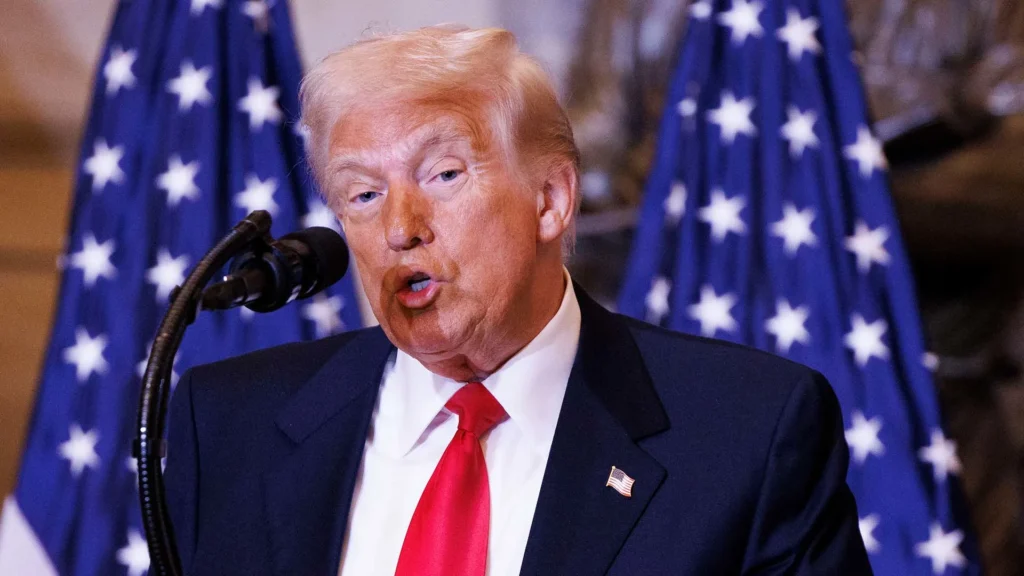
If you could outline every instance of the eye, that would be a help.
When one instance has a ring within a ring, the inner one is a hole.
[[[457,178],[462,171],[451,169],[453,170],[447,170],[439,173],[438,178],[443,182],[450,182]]]
[[[373,191],[368,191],[360,194],[355,197],[355,200],[360,203],[366,203],[371,201],[377,197],[380,193]]]

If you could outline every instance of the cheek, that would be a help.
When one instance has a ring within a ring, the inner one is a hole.
[[[506,243],[510,241],[521,241],[534,242],[537,222],[536,207],[532,199],[522,192],[513,189],[510,184],[504,182],[492,185],[481,184],[485,191],[479,193],[473,201],[461,203],[458,216],[462,228],[478,242]]]
[[[381,249],[380,234],[375,234],[365,226],[361,225],[355,226],[349,225],[346,230],[346,239],[364,289],[368,296],[375,294],[379,291],[381,278],[387,267],[386,261],[381,257],[383,253]]]
[[[536,257],[536,218],[532,205],[522,198],[509,198],[512,194],[506,193],[504,198],[497,198],[492,202],[473,203],[453,212],[445,224],[450,242],[448,249],[449,257],[457,262],[466,273],[463,277],[464,282],[481,290],[493,290],[496,298],[510,286],[510,279],[525,277],[520,272],[529,267]]]
[[[536,246],[536,240],[537,220],[535,206],[527,199],[510,192],[503,195],[501,199],[488,206],[485,214],[479,215],[479,221],[487,221],[491,225],[477,229],[477,236],[486,238],[498,247],[501,253],[506,254],[528,252],[532,254]]]

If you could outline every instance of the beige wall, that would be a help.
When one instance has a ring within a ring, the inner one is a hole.
[[[37,375],[48,336],[58,277],[54,266],[63,241],[78,139],[88,104],[94,66],[103,42],[114,4],[113,0],[3,0],[3,16],[0,20],[0,498],[13,488],[22,441],[34,398]],[[308,64],[358,37],[367,27],[405,29],[442,22],[459,22],[476,26],[496,24],[495,0],[291,0],[294,21],[302,55]]]

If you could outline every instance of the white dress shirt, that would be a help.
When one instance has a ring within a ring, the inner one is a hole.
[[[391,576],[395,573],[405,534],[422,492],[457,428],[457,417],[444,407],[449,398],[464,384],[433,374],[415,359],[399,350],[393,354],[385,369],[354,492],[339,572],[341,576]],[[491,500],[487,569],[488,576],[510,576],[519,574],[558,418],[578,344],[581,312],[566,270],[566,288],[559,310],[540,333],[525,347],[483,382],[510,417],[493,428],[481,441],[488,471]]]

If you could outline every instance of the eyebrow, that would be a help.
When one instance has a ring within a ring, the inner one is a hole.
[[[403,141],[394,145],[404,152],[411,149],[423,150],[437,147],[443,145],[472,140],[469,136],[455,127],[452,122],[445,122],[431,125],[425,128],[421,136],[415,132]],[[329,160],[326,166],[326,172],[333,176],[345,171],[356,170],[365,170],[370,163],[366,159],[371,154],[367,151],[359,151],[340,155]]]

